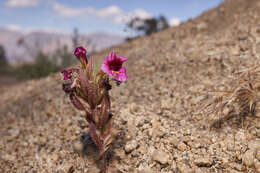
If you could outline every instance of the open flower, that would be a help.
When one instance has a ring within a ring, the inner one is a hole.
[[[81,46],[79,47],[77,47],[74,52],[74,54],[80,61],[82,59],[87,65],[88,61],[86,55],[87,52],[86,49],[85,49]]]
[[[126,73],[126,68],[122,67],[123,62],[127,61],[127,58],[122,56],[117,57],[115,53],[113,52],[112,52],[105,58],[104,63],[101,68],[103,72],[111,76],[114,76],[117,81],[123,82],[129,79],[128,75]]]
[[[72,69],[65,69],[61,70],[61,72],[64,78],[64,80],[68,80],[72,78]]]

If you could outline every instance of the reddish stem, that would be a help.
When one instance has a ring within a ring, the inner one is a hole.
[[[106,151],[103,155],[104,164],[103,168],[102,173],[107,173],[107,153]]]

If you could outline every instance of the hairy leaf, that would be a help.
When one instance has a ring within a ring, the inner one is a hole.
[[[73,95],[75,94],[73,93],[70,94],[70,99],[73,104],[77,109],[81,110],[85,110],[84,106],[83,105],[77,97],[78,96]]]
[[[110,107],[110,101],[108,93],[106,93],[103,98],[101,105],[101,114],[99,118],[99,125],[100,127],[104,127],[107,122],[109,117]]]
[[[101,139],[100,138],[97,133],[97,129],[94,124],[95,123],[91,123],[89,129],[90,135],[95,144],[98,148],[100,153],[103,152],[103,143]]]
[[[82,69],[81,68],[79,72],[81,87],[83,92],[86,97],[88,94],[87,80],[85,71]]]

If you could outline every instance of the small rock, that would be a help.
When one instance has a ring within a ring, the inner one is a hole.
[[[83,151],[83,145],[81,141],[79,140],[75,140],[73,143],[73,148],[75,152],[80,153]]]
[[[170,143],[175,147],[177,148],[177,147],[179,143],[179,142],[178,138],[174,137],[170,139]]]
[[[254,151],[250,150],[248,150],[242,157],[242,161],[246,166],[250,167],[254,165]]]
[[[260,162],[259,161],[255,163],[255,166],[256,172],[260,172]]]
[[[236,171],[236,170],[229,168],[231,169],[227,169],[227,172],[230,173],[242,173],[240,171]]]
[[[191,131],[192,130],[188,129],[184,131],[183,135],[191,135]]]
[[[255,141],[250,141],[248,144],[248,148],[253,151],[260,150],[260,140],[253,140]]]
[[[177,147],[179,149],[177,150],[184,151],[189,150],[189,148],[184,142],[180,142]]]
[[[180,173],[189,173],[193,172],[192,168],[189,168],[191,167],[183,162],[179,162],[178,164],[177,162],[177,166]]]
[[[228,168],[229,166],[229,160],[226,158],[222,158],[222,164],[224,168]]]
[[[177,170],[177,165],[175,160],[173,160],[171,167],[174,172],[178,171]]]
[[[204,97],[206,96],[199,96],[197,97],[193,97],[191,100],[191,101],[193,104],[197,104],[206,98]]]
[[[108,167],[108,173],[122,173],[119,169],[111,167]]]
[[[74,169],[73,165],[70,164],[70,163],[64,163],[58,167],[57,172],[62,173],[66,173],[75,172],[73,171]]]
[[[233,47],[229,49],[231,55],[239,55],[240,53],[240,48],[237,46]]]
[[[134,150],[138,147],[138,144],[136,140],[134,140],[127,142],[127,144],[125,146],[125,152],[128,153],[132,152]]]
[[[238,171],[244,171],[246,169],[244,165],[236,163],[231,163],[230,166]]]
[[[258,161],[260,161],[260,150],[257,150],[256,152],[256,156],[255,156]]]
[[[158,162],[162,164],[164,164],[168,163],[169,159],[169,155],[165,152],[160,150],[155,150],[152,155],[153,160]]]
[[[168,99],[163,99],[161,102],[161,108],[164,109],[171,109],[171,108],[173,104],[172,100]]]
[[[187,143],[191,142],[191,138],[189,136],[184,136],[182,139],[184,143],[185,141],[186,145]]]
[[[227,143],[226,147],[227,145],[227,150],[230,151],[235,151],[235,147],[234,143]]]
[[[246,134],[247,133],[243,130],[239,130],[235,135],[236,142],[237,141],[243,142],[241,141],[247,141]]]
[[[14,128],[8,130],[9,135],[9,139],[13,139],[19,136],[20,131],[18,130],[20,129],[12,129]]]
[[[88,168],[88,173],[97,173],[101,171],[97,168],[98,167],[93,166],[92,166]]]
[[[58,154],[59,153],[54,152],[56,153],[52,153],[50,156],[50,159],[55,162],[57,161],[59,157]]]
[[[3,160],[11,162],[9,161],[15,161],[16,157],[12,155],[8,154],[5,154],[1,156],[3,159]]]
[[[140,109],[140,108],[137,104],[133,103],[129,106],[131,113],[135,113],[139,111]]]
[[[207,157],[203,158],[199,158],[194,161],[195,164],[200,167],[210,167],[212,165],[213,161],[211,158]]]
[[[147,166],[146,167],[140,168],[139,167],[138,173],[155,173],[153,169]]]
[[[47,137],[43,136],[44,137],[40,137],[38,142],[40,142],[38,143],[42,145],[45,144],[47,141]]]
[[[47,105],[46,110],[46,114],[49,116],[55,115],[55,110],[54,106],[50,105]]]

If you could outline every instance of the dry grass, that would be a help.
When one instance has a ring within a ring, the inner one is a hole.
[[[242,122],[243,127],[243,120],[249,115],[254,116],[257,110],[257,104],[259,100],[260,96],[259,91],[260,93],[260,64],[255,66],[238,72],[237,71],[231,79],[227,81],[226,87],[231,89],[224,89],[220,91],[213,91],[213,99],[201,109],[200,114],[204,115],[206,119],[210,121],[211,127],[221,127],[221,124],[230,119],[235,118],[239,118]]]

